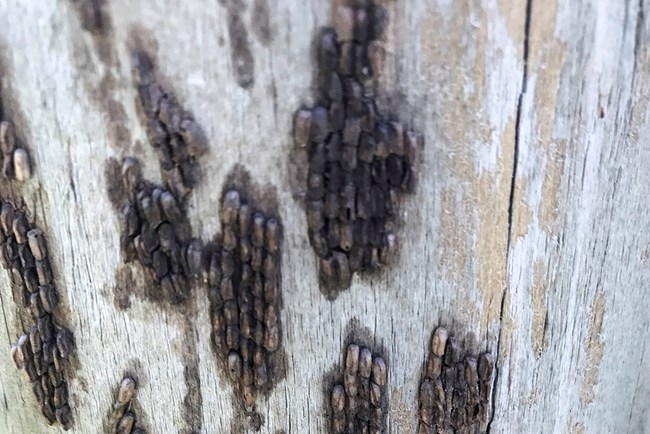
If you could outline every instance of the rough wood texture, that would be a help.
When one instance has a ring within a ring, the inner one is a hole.
[[[304,209],[294,198],[290,160],[292,116],[302,104],[311,105],[313,64],[312,41],[318,29],[330,23],[330,2],[281,0],[213,1],[105,1],[100,15],[85,13],[84,24],[95,31],[84,31],[77,2],[62,0],[18,2],[0,0],[0,57],[3,105],[30,151],[33,177],[23,184],[2,182],[0,192],[22,196],[37,225],[45,230],[57,284],[76,339],[80,369],[69,385],[75,423],[71,433],[102,432],[117,383],[128,372],[138,376],[141,423],[150,432],[245,432],[251,421],[233,412],[229,381],[219,376],[211,346],[206,288],[196,291],[188,313],[152,304],[134,295],[124,312],[115,300],[115,289],[137,293],[143,281],[140,269],[121,265],[118,219],[109,202],[104,171],[107,158],[140,157],[147,179],[160,180],[157,161],[136,111],[130,54],[136,36],[156,55],[159,72],[205,130],[211,150],[201,161],[204,177],[189,198],[189,216],[197,235],[208,241],[219,229],[218,200],[226,175],[237,162],[244,165],[259,184],[276,186],[284,228],[282,338],[287,357],[287,376],[257,408],[262,417],[262,433],[325,433],[322,378],[339,360],[349,324],[354,319],[383,342],[389,363],[387,424],[390,433],[414,433],[417,427],[417,392],[432,329],[442,323],[476,353],[488,351],[498,359],[491,432],[647,432],[650,428],[650,303],[646,287],[650,279],[650,216],[646,206],[650,183],[650,25],[648,0],[610,1],[437,0],[383,1],[389,15],[386,70],[380,82],[381,108],[421,132],[426,141],[418,189],[402,206],[402,255],[394,268],[375,277],[354,276],[351,288],[330,302],[318,291],[317,260],[308,243]],[[13,366],[8,348],[23,333],[4,269],[0,273],[2,303],[0,339],[7,351],[0,359],[0,433],[55,432],[44,424],[25,378]]]

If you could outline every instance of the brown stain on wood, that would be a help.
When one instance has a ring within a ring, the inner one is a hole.
[[[115,275],[115,286],[113,290],[114,298],[114,303],[117,308],[122,311],[128,310],[131,306],[131,296],[136,287],[136,283],[133,274],[132,268],[127,265],[123,265],[116,270]]]
[[[528,201],[527,200],[527,190],[529,183],[528,179],[519,177],[515,186],[513,201],[512,232],[512,248],[516,244],[518,240],[523,239],[527,235],[533,219],[533,213]]]
[[[121,164],[117,159],[111,157],[104,162],[104,176],[108,198],[115,212],[120,212],[123,206],[126,204],[127,192],[122,181]]]
[[[412,404],[404,398],[402,388],[392,387],[390,395],[390,407],[391,425],[395,425],[399,430],[399,432],[412,433],[416,432],[417,425],[412,413]]]
[[[199,367],[199,357],[197,352],[196,343],[197,338],[192,318],[196,317],[196,309],[193,305],[191,314],[185,316],[184,338],[186,347],[183,358],[184,368],[184,379],[186,390],[186,394],[181,405],[181,414],[184,421],[184,426],[180,433],[185,434],[199,434],[203,425],[203,399]]]
[[[538,259],[534,265],[533,284],[530,289],[531,300],[532,304],[532,319],[531,342],[536,358],[539,358],[548,345],[548,343],[545,337],[545,332],[547,320],[547,307],[546,303],[547,287],[545,276],[546,267],[543,259]]]
[[[498,0],[498,14],[500,18],[504,20],[508,35],[513,42],[513,46],[517,51],[517,58],[523,58],[523,41],[525,33],[525,22],[524,18],[526,15],[526,1],[514,2],[510,0]],[[535,20],[537,20],[537,16],[535,16]]]
[[[82,59],[93,56],[78,56],[78,50],[87,51],[86,35],[80,34],[75,42],[79,48],[75,52],[70,64],[76,65],[83,85],[91,100],[103,114],[110,145],[120,149],[130,145],[131,139],[131,134],[128,128],[129,122],[124,106],[119,95],[121,89],[118,79],[120,64],[115,46],[115,41],[112,20],[107,10],[108,6],[106,0],[77,0],[72,2],[76,10],[82,27],[90,37],[96,58],[89,60],[99,62],[93,65],[84,64]]]
[[[242,14],[245,8],[242,2],[234,0],[224,0],[219,3],[227,8],[227,28],[228,30],[231,59],[231,69],[236,82],[242,89],[249,89],[254,85],[255,77],[255,60],[250,45],[248,31],[243,18]]]
[[[479,13],[477,27],[468,28],[467,15],[476,13],[466,4],[459,4],[450,15],[444,17],[432,13],[424,19],[419,40],[425,61],[434,65],[442,58],[446,59],[444,69],[429,68],[427,81],[436,83],[444,79],[445,86],[437,89],[445,107],[438,124],[445,152],[438,166],[448,171],[449,187],[442,193],[440,224],[441,243],[440,256],[441,271],[451,284],[468,293],[470,300],[474,285],[481,295],[482,306],[471,302],[463,303],[463,312],[471,319],[481,318],[481,330],[486,330],[488,323],[499,318],[503,292],[506,286],[505,259],[508,229],[508,203],[512,171],[515,134],[514,110],[505,124],[491,127],[484,116],[486,100],[482,91],[488,87],[484,68],[472,68],[466,65],[483,65],[486,61],[485,47],[489,46],[488,30],[491,25],[486,12]],[[481,142],[493,147],[494,137],[499,139],[495,166],[490,168],[475,167],[476,156],[470,153],[467,143]],[[523,31],[513,36],[515,46],[523,38]],[[464,95],[463,101],[458,101],[458,95]],[[449,75],[448,70],[457,71]],[[440,34],[446,35],[441,41]],[[473,36],[468,39],[468,31]],[[463,118],[466,122],[458,123]]]
[[[583,423],[577,423],[572,427],[571,432],[571,434],[586,434],[586,429]]]
[[[599,291],[596,295],[591,307],[589,333],[585,343],[587,353],[586,362],[586,368],[584,372],[580,392],[580,401],[582,405],[587,405],[593,402],[595,395],[594,387],[599,381],[600,366],[604,351],[605,344],[601,336],[603,321],[605,310],[605,295],[603,291]]]
[[[561,227],[561,220],[563,205],[561,198],[561,186],[566,158],[567,146],[567,140],[561,139],[555,141],[548,146],[548,151],[544,173],[544,180],[542,186],[542,201],[538,213],[538,218],[542,228],[551,234],[557,234]]]
[[[251,16],[251,25],[254,34],[259,42],[264,46],[270,45],[274,38],[274,32],[272,26],[269,8],[269,0],[255,0]]]
[[[551,234],[555,234],[560,230],[562,213],[565,208],[560,196],[568,143],[565,138],[557,137],[554,131],[556,118],[563,115],[557,112],[558,99],[562,86],[563,67],[567,57],[567,44],[559,39],[555,34],[555,23],[558,10],[558,0],[553,0],[543,5],[533,3],[532,13],[535,19],[531,21],[529,41],[529,79],[534,83],[535,119],[530,146],[540,153],[538,163],[543,165],[544,180],[542,186],[542,200],[537,215],[541,228]]]

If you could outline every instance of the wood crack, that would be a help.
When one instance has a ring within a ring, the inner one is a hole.
[[[512,225],[514,206],[514,197],[515,193],[521,131],[521,117],[523,102],[523,98],[527,89],[530,30],[532,6],[532,0],[527,0],[526,4],[524,30],[523,53],[523,66],[521,90],[518,97],[516,112],[515,133],[515,139],[513,157],[513,165],[509,198],[508,215],[508,231],[506,249],[506,259],[505,264],[507,277],[507,268],[509,263],[512,237]],[[487,426],[486,433],[490,434],[495,414],[495,397],[498,384],[499,370],[498,368],[502,339],[505,302],[508,291],[509,284],[507,283],[503,292],[500,309],[498,338],[496,347],[494,385],[491,398],[492,408],[491,414]]]

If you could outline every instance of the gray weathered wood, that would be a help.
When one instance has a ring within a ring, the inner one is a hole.
[[[55,0],[24,2],[0,0],[0,53],[3,102],[34,159],[34,177],[24,185],[2,186],[22,196],[36,221],[46,231],[57,279],[76,340],[80,369],[70,385],[76,433],[102,432],[116,387],[127,369],[140,377],[138,397],[146,426],[153,432],[231,432],[233,418],[229,383],[219,375],[211,348],[206,290],[196,292],[189,321],[180,313],[132,296],[129,310],[118,310],[113,297],[121,264],[118,221],[106,194],[105,160],[133,155],[144,160],[146,177],[159,181],[158,163],[137,115],[129,52],[135,36],[155,45],[159,72],[207,132],[211,153],[200,161],[205,177],[190,198],[190,215],[196,234],[207,240],[219,229],[217,207],[222,184],[233,165],[244,164],[258,183],[276,186],[285,232],[283,267],[283,344],[287,354],[287,376],[258,408],[265,420],[261,432],[326,432],[321,378],[341,361],[346,328],[354,318],[386,348],[389,362],[390,433],[414,433],[417,425],[417,388],[431,332],[440,322],[467,342],[468,349],[499,354],[492,432],[649,432],[650,302],[646,287],[650,281],[650,219],[645,200],[650,184],[650,30],[648,1],[531,2],[529,27],[525,2],[513,0],[384,2],[390,18],[386,35],[387,63],[380,82],[382,109],[423,133],[425,148],[417,193],[402,203],[401,256],[396,268],[374,277],[355,277],[351,288],[331,303],[318,290],[316,259],[307,240],[304,210],[294,198],[289,156],[292,114],[300,105],[312,103],[312,37],[330,21],[330,2],[248,0],[242,13],[254,62],[254,85],[244,90],[234,78],[226,7],[215,1],[108,1],[105,10],[111,22],[109,34],[95,37],[82,29],[73,1]],[[13,367],[8,349],[22,332],[5,270],[0,271],[2,303],[0,337],[7,355],[0,358],[0,433],[51,432],[40,417],[26,378]],[[196,355],[203,404],[193,412],[185,409],[187,350]],[[268,4],[271,38],[255,30],[254,10]],[[134,266],[135,285],[143,280]]]

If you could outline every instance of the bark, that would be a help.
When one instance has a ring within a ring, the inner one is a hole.
[[[87,13],[83,1],[58,0],[19,2],[0,0],[0,53],[3,117],[11,120],[32,161],[32,178],[24,183],[2,180],[1,194],[22,204],[47,237],[49,254],[68,327],[75,334],[77,367],[69,386],[74,422],[71,433],[104,432],[120,381],[127,372],[138,377],[138,419],[151,432],[252,432],[256,423],[233,406],[232,385],[221,372],[210,344],[209,304],[204,286],[196,289],[185,311],[139,297],[147,281],[142,267],[122,264],[119,219],[109,197],[108,161],[134,155],[143,162],[145,178],[160,182],[158,156],[149,143],[138,107],[131,55],[135,46],[147,48],[163,81],[206,132],[210,152],[201,158],[202,179],[189,197],[188,213],[195,235],[209,241],[221,229],[218,212],[222,189],[235,165],[243,166],[257,184],[275,192],[284,229],[282,269],[282,342],[286,358],[286,377],[256,405],[263,433],[318,433],[328,430],[324,394],[328,375],[341,368],[347,342],[357,334],[384,351],[388,366],[388,433],[415,433],[418,420],[418,391],[433,329],[442,324],[474,355],[487,351],[495,356],[497,368],[489,432],[647,432],[650,428],[650,303],[646,287],[650,279],[650,217],[645,200],[650,183],[650,39],[649,2],[504,0],[456,1],[429,0],[383,1],[388,18],[384,39],[387,57],[379,83],[379,109],[422,134],[424,146],[416,193],[402,201],[398,232],[401,250],[397,264],[378,274],[355,275],[351,287],[332,301],[319,292],[317,259],[308,241],[306,217],[294,176],[300,163],[291,159],[293,115],[298,108],[313,105],[314,37],[331,22],[331,2],[282,0],[214,1],[98,1],[100,14]],[[0,357],[0,433],[54,432],[41,417],[26,376],[15,368],[8,351],[25,329],[5,270],[0,270],[1,318],[0,337],[6,356]]]

